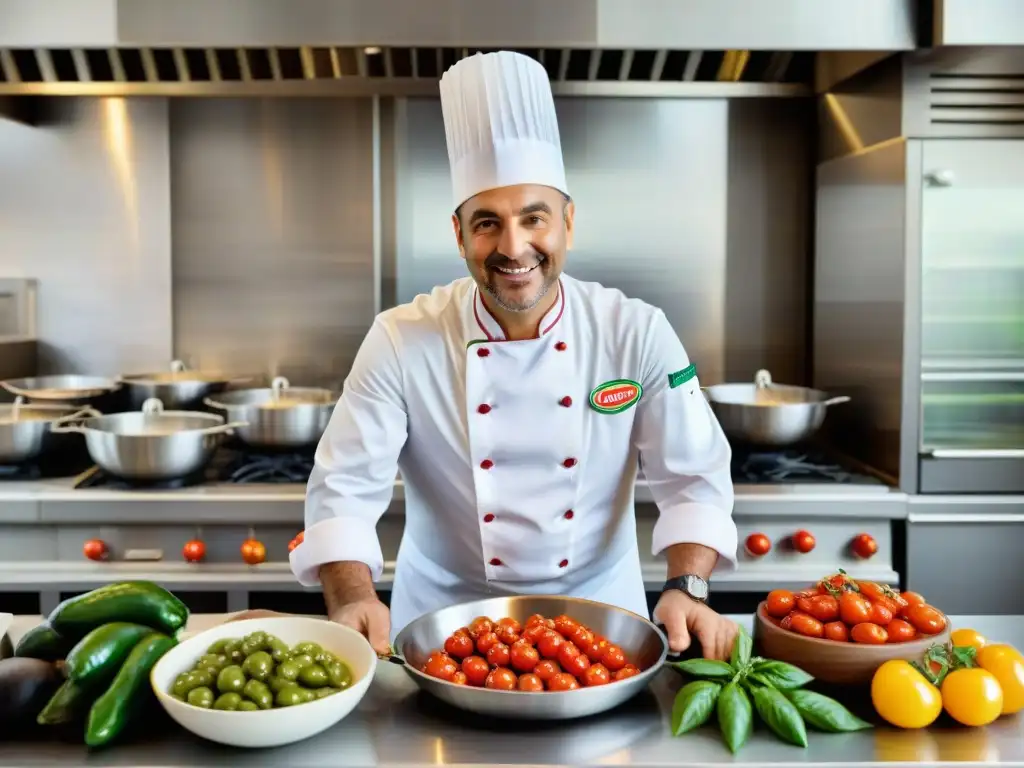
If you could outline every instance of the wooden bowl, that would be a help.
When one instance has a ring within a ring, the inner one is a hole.
[[[929,647],[936,643],[944,644],[950,641],[951,627],[947,616],[945,628],[941,633],[906,642],[881,645],[871,645],[807,637],[778,627],[766,613],[766,603],[762,602],[758,607],[755,616],[753,637],[760,656],[788,663],[800,668],[822,683],[851,686],[869,686],[875,672],[884,662],[895,659],[920,661]]]

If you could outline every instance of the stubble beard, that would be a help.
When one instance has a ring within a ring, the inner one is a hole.
[[[494,299],[495,303],[505,311],[514,312],[527,312],[536,307],[547,294],[558,278],[547,272],[543,272],[544,279],[536,294],[531,298],[526,300],[516,301],[505,295],[494,285],[489,272],[486,272],[488,278],[482,285],[483,289]],[[546,261],[537,267],[543,271],[547,263]]]

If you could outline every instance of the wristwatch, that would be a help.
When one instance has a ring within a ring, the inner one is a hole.
[[[709,593],[709,586],[707,581],[700,576],[693,574],[685,574],[680,576],[668,579],[665,583],[662,590],[663,592],[671,589],[675,589],[681,591],[692,599],[703,603],[707,601]]]

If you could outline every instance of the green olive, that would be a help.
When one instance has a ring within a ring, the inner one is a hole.
[[[325,697],[333,694],[339,692],[337,688],[328,687],[324,687],[315,691],[315,695],[317,699],[325,698]]]
[[[171,693],[170,696],[176,700],[184,702],[185,700],[184,696]]]
[[[217,688],[221,693],[236,692],[241,692],[245,685],[246,681],[245,675],[240,666],[234,665],[230,665],[221,670],[217,678]]]
[[[293,682],[277,675],[271,675],[266,684],[275,695],[278,692],[283,688],[294,683]]]
[[[329,663],[324,666],[328,679],[329,684],[334,688],[343,689],[351,685],[352,679],[351,672],[345,663],[340,662]]]
[[[269,637],[267,633],[263,631],[258,630],[251,633],[244,638],[243,643],[247,642],[259,646],[261,649],[268,641]]]
[[[210,655],[220,655],[225,654],[225,647],[232,641],[230,638],[226,638],[216,641],[210,645],[206,653]]]
[[[312,664],[302,668],[299,673],[298,682],[307,687],[312,688],[320,688],[327,685],[329,680],[326,670],[321,666],[316,664]]]
[[[242,669],[248,677],[263,681],[267,679],[273,671],[274,667],[274,663],[270,654],[264,651],[256,651],[247,657],[242,664]]]
[[[311,642],[301,642],[295,646],[292,652],[294,656],[305,654],[314,657],[324,650],[318,644]]]
[[[209,671],[196,669],[189,673],[190,683],[190,688],[201,687],[212,687],[215,679],[215,675]]]
[[[269,709],[273,706],[274,696],[270,689],[267,685],[260,681],[255,679],[247,681],[243,689],[243,695],[257,705],[261,709]]]
[[[281,663],[287,660],[290,655],[290,651],[286,643],[275,637],[269,635],[265,649],[270,651],[273,659],[277,663]]]
[[[314,661],[319,664],[324,665],[338,662],[338,659],[331,653],[326,651],[322,651],[314,656]]]
[[[292,656],[290,660],[292,664],[295,664],[301,668],[310,665],[314,663],[312,656],[308,654],[298,654]]]
[[[251,701],[246,700],[242,700],[239,704],[237,708],[238,711],[258,711],[259,707]]]
[[[304,689],[293,684],[283,687],[277,694],[275,698],[275,704],[280,707],[294,706],[305,702]]]
[[[292,659],[281,664],[277,669],[277,675],[282,678],[290,682],[294,682],[298,677],[301,667],[300,665],[295,664]]]
[[[232,692],[225,693],[218,697],[214,703],[213,708],[220,710],[233,711],[237,709],[242,700],[241,696],[237,693]]]
[[[300,688],[300,690],[303,702],[310,702],[316,699],[316,694],[315,690],[310,689],[306,688]]]
[[[173,696],[184,697],[194,686],[190,684],[192,679],[189,673],[183,673],[178,675],[173,684],[171,689],[171,693]]]
[[[212,690],[204,685],[190,690],[187,695],[187,702],[194,706],[204,708],[211,708],[214,701],[214,696]]]

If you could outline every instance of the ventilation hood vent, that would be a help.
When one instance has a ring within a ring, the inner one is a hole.
[[[43,95],[164,95],[171,96],[234,95],[436,95],[440,75],[457,60],[485,49],[467,48],[369,47],[170,48],[0,49],[0,94]],[[543,64],[558,95],[657,96],[687,95],[780,96],[809,94],[813,71],[813,53],[803,52],[586,49],[520,49]]]

